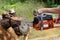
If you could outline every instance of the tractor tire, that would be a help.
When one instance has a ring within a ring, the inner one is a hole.
[[[49,24],[49,28],[53,28],[55,26],[53,24]]]

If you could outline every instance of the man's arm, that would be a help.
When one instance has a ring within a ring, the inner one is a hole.
[[[60,14],[60,8],[40,8],[42,9],[38,9],[38,13],[45,13],[43,12],[52,13],[56,13]]]

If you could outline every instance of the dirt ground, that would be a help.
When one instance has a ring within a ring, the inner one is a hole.
[[[40,30],[38,31],[32,28],[31,31],[30,35],[29,36],[29,40],[60,40],[60,27],[56,27],[54,28],[41,31]],[[60,26],[60,24],[54,24],[54,26]]]
[[[31,39],[28,40],[60,40],[60,35],[50,35],[52,36],[47,37],[49,36],[45,37],[43,37]]]

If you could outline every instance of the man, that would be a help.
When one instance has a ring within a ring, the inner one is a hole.
[[[6,30],[10,27],[9,20],[10,19],[9,15],[5,12],[2,14],[2,18],[0,22],[0,23]]]
[[[9,17],[12,15],[10,15],[4,11],[2,14],[2,19],[0,20],[0,24],[3,28],[4,30],[8,32],[11,37],[11,34],[14,39],[9,38],[11,39],[8,40],[12,39],[10,40],[17,40],[18,39],[11,25],[11,20],[14,20],[10,18],[12,17]],[[7,36],[8,36],[8,35],[7,34]]]

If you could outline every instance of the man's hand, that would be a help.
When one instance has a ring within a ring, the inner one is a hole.
[[[41,13],[47,12],[48,13],[55,13],[59,14],[60,12],[60,8],[42,8],[38,9],[38,15]]]
[[[48,10],[47,8],[41,8],[39,9],[38,10],[38,14],[45,12],[49,11]]]

